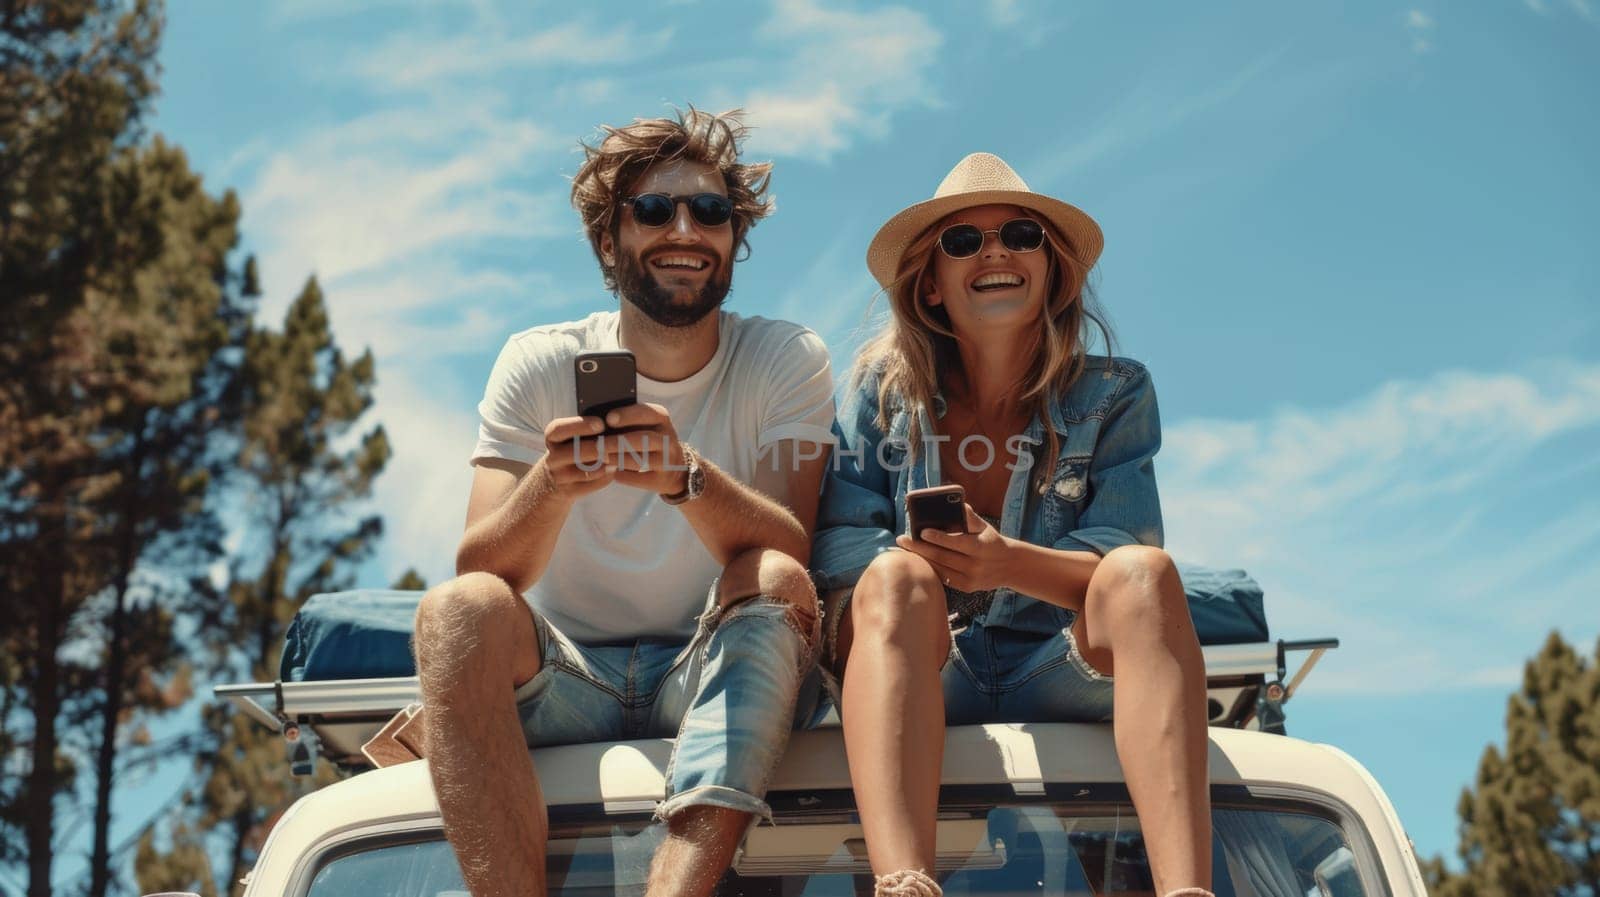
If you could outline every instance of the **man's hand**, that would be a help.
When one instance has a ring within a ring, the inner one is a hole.
[[[970,505],[965,505],[967,533],[958,535],[947,534],[934,529],[923,529],[920,542],[903,533],[897,537],[896,544],[901,548],[916,554],[929,561],[946,585],[969,592],[995,589],[1009,585],[1007,578],[1012,571],[1012,543],[973,510]]]
[[[606,424],[613,429],[623,429],[627,432],[605,434],[603,438],[606,463],[615,469],[614,478],[618,483],[670,496],[683,491],[687,482],[687,464],[684,445],[680,442],[666,409],[659,404],[639,403],[614,409],[606,415]]]
[[[602,456],[602,444],[597,437],[605,427],[600,417],[576,417],[555,418],[543,430],[548,452],[538,462],[545,467],[557,495],[569,501],[601,489],[616,479],[617,470],[610,460]],[[605,448],[609,449],[611,437],[606,437]]]

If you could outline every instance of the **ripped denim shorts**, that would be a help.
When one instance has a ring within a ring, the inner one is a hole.
[[[667,777],[667,798],[656,813],[666,819],[688,805],[714,805],[771,818],[763,795],[792,729],[811,720],[820,700],[820,686],[814,673],[816,632],[808,639],[797,631],[783,602],[758,596],[721,610],[713,582],[695,636],[690,640],[643,639],[619,644],[583,644],[570,639],[536,611],[532,612],[542,661],[539,673],[516,689],[514,698],[529,747],[644,738],[677,737]]]
[[[947,726],[995,722],[1100,722],[1112,718],[1112,679],[1094,669],[1082,656],[1070,627],[1076,616],[1071,611],[1049,607],[1060,627],[1045,631],[986,626],[981,618],[952,633],[950,652],[941,670]],[[841,684],[835,672],[842,668],[836,655],[840,619],[849,612],[849,596],[843,597],[826,621],[822,673],[828,695],[836,707],[841,707]]]

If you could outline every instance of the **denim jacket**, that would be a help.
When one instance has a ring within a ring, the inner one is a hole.
[[[1104,553],[1126,544],[1162,545],[1163,530],[1152,460],[1161,442],[1156,396],[1148,372],[1138,361],[1093,355],[1070,390],[1046,403],[1050,425],[1058,435],[1059,449],[1048,480],[1034,474],[1046,445],[1044,422],[1036,415],[1026,430],[996,448],[993,463],[1010,465],[1011,472],[999,528],[1003,535],[1058,549]],[[887,434],[877,426],[879,372],[872,371],[854,381],[833,425],[837,443],[822,495],[811,563],[822,590],[852,586],[876,554],[894,547],[895,536],[906,530],[905,496],[909,490],[941,483],[939,446],[927,440],[913,456],[908,452],[913,410],[894,409]],[[1058,631],[1069,612],[1002,588],[981,621],[984,626],[1044,632]],[[976,445],[964,456],[974,465],[983,463],[986,453]],[[935,397],[934,414],[943,416],[943,398]]]

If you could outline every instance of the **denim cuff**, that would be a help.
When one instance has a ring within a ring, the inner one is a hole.
[[[699,806],[713,806],[751,814],[753,825],[761,821],[773,823],[771,808],[765,801],[752,795],[730,787],[715,785],[702,785],[672,796],[658,804],[655,814],[656,820],[667,821],[690,807]]]

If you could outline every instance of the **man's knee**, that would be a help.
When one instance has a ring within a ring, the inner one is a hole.
[[[820,614],[815,587],[806,569],[797,561],[785,553],[770,549],[752,549],[739,555],[725,567],[718,584],[717,601],[724,612],[758,596],[783,602],[788,605],[791,625],[805,636],[808,645],[814,646],[819,634]]]
[[[801,606],[815,605],[816,593],[808,573],[800,563],[785,553],[770,549],[752,549],[737,556],[726,566],[718,583],[718,602],[725,608],[744,600],[759,595],[780,599]]]
[[[445,665],[457,668],[474,660],[512,670],[523,681],[537,671],[539,659],[536,633],[530,612],[523,600],[503,579],[487,573],[471,573],[449,580],[429,590],[419,604],[414,629],[414,648],[420,675],[426,677],[430,669]]]

